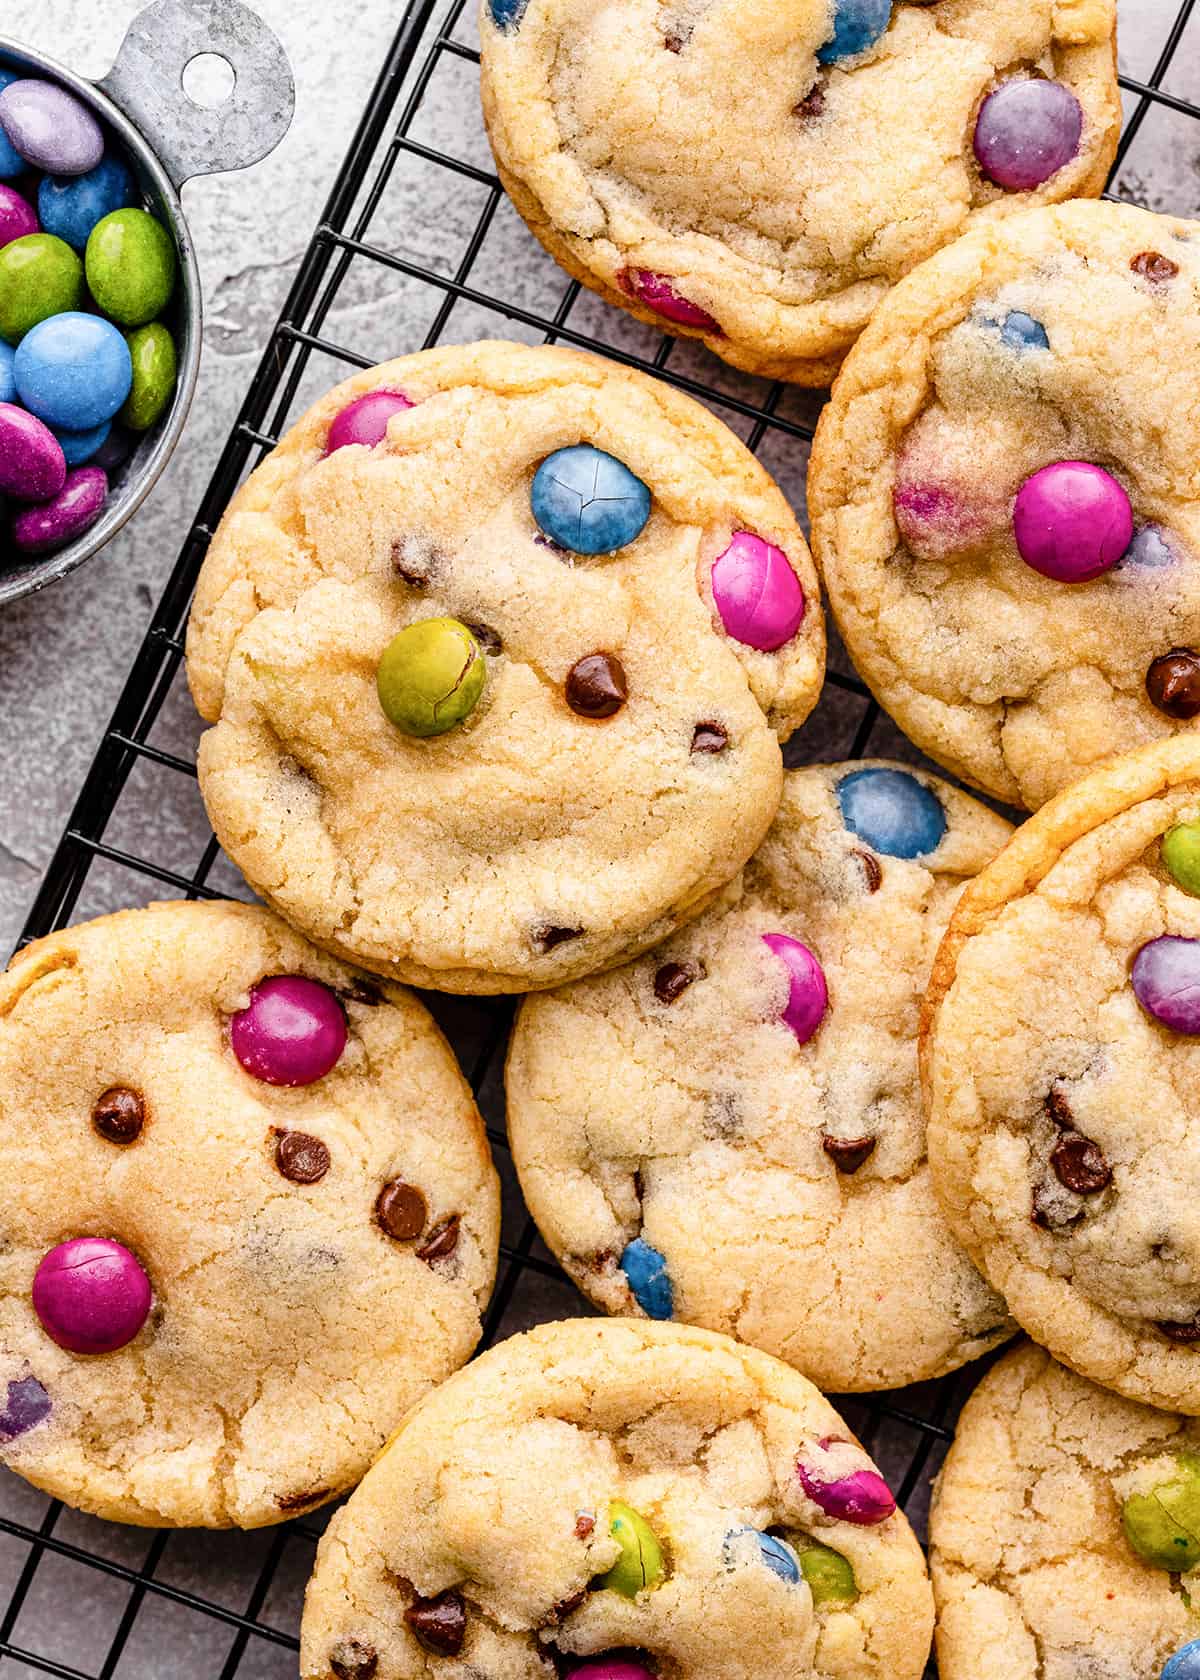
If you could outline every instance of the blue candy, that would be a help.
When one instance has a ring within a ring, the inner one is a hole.
[[[137,204],[137,197],[132,176],[125,164],[115,157],[107,156],[93,170],[73,178],[44,176],[38,190],[38,213],[43,230],[60,238],[77,250],[83,250],[95,225],[111,212]]]
[[[1161,1671],[1161,1680],[1200,1680],[1200,1639],[1189,1642],[1171,1657]]]
[[[1049,348],[1049,340],[1045,327],[1033,317],[1022,311],[1016,310],[1010,312],[999,325],[1000,335],[1004,343],[1013,350],[1020,351]]]
[[[673,1291],[664,1256],[640,1237],[627,1244],[619,1262],[626,1275],[631,1291],[642,1310],[652,1319],[664,1320],[672,1318],[674,1304]]]
[[[590,445],[580,445],[556,451],[539,466],[533,481],[531,497],[532,515],[543,533],[565,549],[585,555],[608,554],[634,541],[646,526],[652,504],[649,488],[615,457]]]
[[[761,1562],[782,1580],[793,1586],[801,1581],[801,1569],[795,1553],[787,1543],[768,1533],[747,1527],[728,1531],[723,1548],[723,1557],[726,1568],[735,1568],[739,1550],[737,1543],[743,1536],[753,1536],[757,1542]]]
[[[527,4],[527,0],[489,0],[492,17],[497,26],[503,29],[514,27],[518,24]]]
[[[1137,530],[1120,564],[1125,565],[1130,564],[1154,568],[1170,565],[1176,556],[1159,526],[1149,523]]]
[[[17,392],[23,405],[49,426],[75,432],[87,431],[112,418],[128,397],[133,382],[130,350],[122,333],[106,319],[81,312],[66,312],[41,321],[26,334],[17,348],[14,369]]]
[[[0,339],[0,402],[12,404],[15,400],[16,390],[13,369],[15,349]]]
[[[57,429],[55,433],[69,468],[82,465],[90,461],[104,445],[111,430],[112,420],[107,420],[86,431],[72,431]]]
[[[23,173],[28,167],[25,161],[12,145],[2,127],[0,127],[0,180],[12,179]],[[0,68],[0,93],[8,86],[21,78],[17,73]]]
[[[869,49],[883,34],[887,28],[891,17],[891,0],[834,0],[834,34],[817,52],[818,60],[824,64],[831,64],[843,59],[857,56]]]
[[[844,825],[875,851],[890,856],[911,859],[931,854],[939,846],[948,825],[941,801],[912,775],[900,770],[878,767],[856,771],[843,778],[836,787]]]

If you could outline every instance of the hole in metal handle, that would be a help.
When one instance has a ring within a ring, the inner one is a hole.
[[[222,53],[198,53],[184,65],[181,82],[184,93],[194,106],[206,110],[217,109],[229,100],[237,85],[236,69]]]

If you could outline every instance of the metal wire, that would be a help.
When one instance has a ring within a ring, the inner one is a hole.
[[[555,306],[547,312],[497,296],[483,251],[504,196],[493,172],[423,141],[417,131],[438,74],[446,65],[478,65],[478,52],[458,35],[468,0],[411,0],[187,538],[29,914],[23,941],[67,924],[98,863],[123,877],[129,902],[144,898],[147,882],[193,898],[221,896],[208,882],[221,854],[211,837],[190,868],[168,855],[146,857],[107,837],[123,793],[137,777],[142,799],[174,799],[169,782],[194,783],[194,762],[150,739],[178,678],[187,605],[210,538],[245,472],[273,446],[300,395],[315,356],[362,368],[380,358],[341,341],[335,315],[350,276],[361,269],[390,272],[436,302],[423,345],[439,342],[460,307],[501,315],[528,337],[586,347],[659,376],[715,407],[758,450],[778,438],[801,448],[813,433],[785,386],[725,375],[676,340],[643,332],[617,346],[596,336],[586,294],[563,278]],[[0,1616],[0,1667],[75,1680],[130,1680],[169,1674],[244,1680],[295,1674],[299,1594],[322,1523],[321,1513],[254,1536],[117,1531],[29,1494],[30,1516],[0,1515],[0,1580],[13,1579]],[[957,1407],[978,1376],[976,1369],[897,1395],[853,1398],[844,1403],[848,1419],[879,1456],[919,1530],[927,1507],[930,1477],[950,1440]],[[449,273],[379,244],[371,228],[394,176],[401,167],[420,168],[469,185],[484,197],[459,261]],[[435,1001],[483,1109],[501,1173],[512,1184],[499,1098],[499,1069],[512,1011],[511,1001]],[[521,1287],[533,1278],[542,1291],[561,1289],[561,1313],[584,1310],[521,1209],[502,1246],[500,1274],[484,1325],[484,1345],[546,1306],[521,1307]],[[882,722],[878,708],[849,667],[830,670],[827,696],[788,759],[862,756]],[[1118,170],[1154,109],[1200,122],[1200,108],[1162,86],[1187,30],[1196,0],[1183,0],[1168,26],[1149,80],[1121,79],[1132,100],[1118,155]],[[67,1572],[67,1603],[88,1601],[91,1626],[67,1648],[47,1643],[64,1624],[62,1572]],[[395,344],[392,354],[420,347],[416,342]],[[52,1613],[42,1596],[58,1594]]]

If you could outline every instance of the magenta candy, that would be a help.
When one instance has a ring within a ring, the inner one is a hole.
[[[982,172],[999,186],[1012,191],[1035,190],[1077,155],[1083,124],[1082,109],[1074,94],[1059,81],[1030,77],[1017,77],[1004,82],[984,100],[977,119],[974,137],[974,151]]]
[[[1102,469],[1082,460],[1052,463],[1026,480],[1018,493],[1013,512],[1013,530],[1021,557],[1033,569],[1057,582],[1078,583],[1095,578],[1115,565],[1127,550],[1133,537],[1133,516],[1128,496],[1114,477]]]
[[[38,232],[40,225],[34,207],[14,188],[0,181],[0,249],[19,238]]]
[[[623,270],[621,281],[623,288],[665,320],[711,333],[719,333],[721,329],[718,322],[703,308],[681,295],[667,276],[644,269]]]
[[[1148,942],[1139,949],[1133,962],[1131,976],[1133,989],[1141,1006],[1156,1019],[1175,1032],[1188,1036],[1200,1035],[1200,940],[1174,936],[1162,936]]]
[[[600,1657],[591,1659],[566,1671],[565,1680],[658,1680],[654,1673],[641,1664],[621,1658]]]
[[[47,502],[31,507],[18,514],[12,525],[13,543],[23,554],[34,555],[58,549],[86,532],[100,517],[108,497],[108,480],[104,470],[94,465],[86,465],[68,473],[60,492]]]
[[[108,1239],[89,1237],[70,1240],[55,1247],[43,1258],[34,1277],[32,1292],[33,1307],[46,1333],[62,1348],[76,1353],[93,1354],[112,1352],[126,1345],[139,1333],[151,1309],[151,1287],[145,1272],[133,1254],[120,1243]]]
[[[94,169],[103,158],[104,140],[100,124],[85,104],[58,84],[34,78],[13,81],[0,92],[0,124],[16,152],[33,166],[55,176],[76,176]]]
[[[48,427],[28,411],[14,404],[0,403],[0,492],[25,501],[43,501],[59,495],[66,481],[66,462],[61,446]]]
[[[811,951],[800,941],[782,934],[762,935],[763,942],[784,965],[789,973],[789,998],[780,1018],[802,1044],[812,1038],[823,1020],[828,1004],[827,986],[821,965]]]
[[[802,586],[782,550],[750,532],[739,531],[712,566],[711,583],[714,600],[726,631],[737,641],[763,651],[771,651],[785,644],[797,631],[805,615],[805,600]]]
[[[383,390],[368,393],[354,400],[339,412],[330,425],[325,452],[326,456],[350,445],[359,445],[372,449],[386,438],[390,419],[396,414],[412,408],[414,403],[403,393]]]
[[[333,1068],[341,1056],[346,1040],[346,1019],[340,1004],[330,988],[304,977],[292,975],[267,978],[253,989],[248,1007],[232,1017],[230,1025],[231,1042],[236,1057],[247,1072],[266,1083],[281,1086],[305,1086],[321,1078]]]
[[[797,1463],[797,1473],[806,1496],[830,1517],[861,1526],[874,1526],[887,1520],[896,1511],[896,1503],[885,1481],[874,1469],[864,1468],[827,1479],[801,1461]],[[820,1443],[822,1451],[844,1444],[827,1438]]]

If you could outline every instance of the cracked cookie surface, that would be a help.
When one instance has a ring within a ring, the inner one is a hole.
[[[638,963],[526,1000],[518,1016],[506,1074],[509,1131],[524,1194],[545,1238],[583,1292],[612,1314],[650,1311],[725,1332],[789,1361],[827,1391],[889,1388],[935,1377],[984,1352],[1014,1330],[1003,1305],[950,1235],[934,1199],[926,1158],[917,1064],[917,1014],[933,955],[964,883],[995,856],[1011,832],[1008,824],[971,798],[926,774],[867,761],[788,772],[779,816],[745,874],[737,903],[712,910]],[[829,1000],[820,1026],[803,1045],[780,1016],[788,977],[763,938],[779,934],[802,941],[823,969]],[[932,831],[882,830],[855,810],[854,791],[880,786],[924,801]],[[656,1256],[657,1295],[644,1282],[648,1256]],[[894,855],[932,842],[920,856]]]
[[[906,733],[937,761],[999,798],[1033,809],[1107,756],[1194,725],[1200,704],[1200,420],[1193,394],[1200,365],[1200,225],[1116,204],[1074,204],[1036,211],[971,234],[905,280],[882,307],[849,359],[818,427],[808,485],[814,547],[837,619],[859,672]],[[1097,504],[1050,562],[1021,520],[1031,495],[1045,524],[1071,514],[1064,462],[1076,464]],[[1075,582],[1039,570],[1073,562]]]
[[[6,1188],[0,1218],[0,1461],[49,1493],[108,1519],[156,1525],[261,1526],[314,1507],[355,1482],[407,1407],[466,1360],[475,1346],[494,1275],[499,1235],[498,1188],[480,1119],[451,1052],[422,1005],[401,987],[378,987],[314,949],[267,911],[246,905],[180,902],[120,913],[54,934],[23,949],[0,981],[0,1150]],[[78,1354],[52,1340],[30,1291],[47,1251],[85,1236],[119,1242],[145,1270],[152,1301],[139,1333],[117,1351]],[[306,977],[345,1012],[345,1044],[330,1071],[302,1087],[280,1087],[246,1071],[229,1038],[261,980],[281,974]],[[405,1220],[383,1229],[381,1191],[406,1185]]]
[[[972,227],[998,224],[1015,209],[1100,193],[1115,149],[1120,119],[1112,0],[947,0],[856,8],[823,0],[527,0],[483,0],[481,23],[483,108],[501,179],[531,230],[571,275],[644,321],[701,339],[714,353],[750,372],[824,386],[888,289],[914,266]],[[1001,187],[983,172],[972,145],[983,102],[1000,87],[1023,81],[1054,88],[1081,122],[1077,145],[1039,185]],[[837,12],[879,13],[879,39],[832,41]]]
[[[930,1521],[931,1565],[938,1608],[937,1653],[942,1680],[1157,1680],[1167,1658],[1200,1635],[1194,1579],[1151,1566],[1135,1551],[1123,1528],[1126,1499],[1176,1473],[1177,1455],[1200,1451],[1200,1427],[1196,1422],[1112,1396],[1056,1363],[1041,1349],[1027,1344],[1006,1356],[981,1383],[963,1413],[934,1497]]]
[[[244,486],[219,530],[200,578],[188,634],[188,680],[210,729],[199,745],[201,791],[221,842],[257,890],[315,942],[370,970],[446,990],[503,991],[542,987],[612,964],[659,940],[721,893],[768,828],[783,777],[779,745],[816,703],[825,661],[821,607],[808,549],[782,493],[739,441],[703,408],[661,383],[573,351],[487,344],[425,352],[358,376],[317,402]],[[428,618],[469,628],[487,672],[462,721],[423,740],[392,722],[412,709],[403,692],[385,697],[376,669],[407,629]],[[642,532],[609,554],[570,553],[545,534],[534,514],[562,530],[543,477],[550,455],[579,449],[594,468],[599,450],[626,500],[592,498],[586,511],[627,521],[641,483],[649,512]],[[330,448],[331,429],[360,398],[390,389],[409,401],[376,444]],[[748,592],[736,634],[726,630],[712,582],[715,563],[729,553],[738,583],[762,566],[764,593]],[[761,632],[764,611],[783,599],[782,641]]]
[[[929,1648],[933,1607],[922,1554],[905,1519],[835,1411],[806,1380],[778,1361],[702,1330],[632,1321],[580,1320],[541,1326],[488,1352],[411,1413],[322,1540],[305,1605],[300,1657],[304,1680],[329,1680],[349,1669],[385,1680],[476,1674],[507,1680],[575,1674],[581,1658],[617,1652],[668,1680],[739,1680],[769,1673],[793,1680],[918,1680]],[[849,1478],[878,1501],[852,1519],[828,1514],[831,1484],[815,1485],[810,1472],[824,1463],[828,1476]],[[637,1578],[618,1572],[623,1545],[611,1535],[613,1508],[641,1543]],[[431,1648],[432,1603],[440,1610],[442,1649]],[[817,1548],[827,1573],[821,1583],[809,1555]]]
[[[1030,819],[962,896],[934,964],[921,1028],[930,1154],[936,1192],[953,1229],[1030,1334],[1073,1369],[1133,1399],[1200,1415],[1200,1038],[1200,1022],[1173,1013],[1200,996],[1176,970],[1166,991],[1147,983],[1161,963],[1195,962],[1200,951],[1200,884],[1179,861],[1177,846],[1200,832],[1200,740],[1185,734],[1123,756],[1061,794]]]

